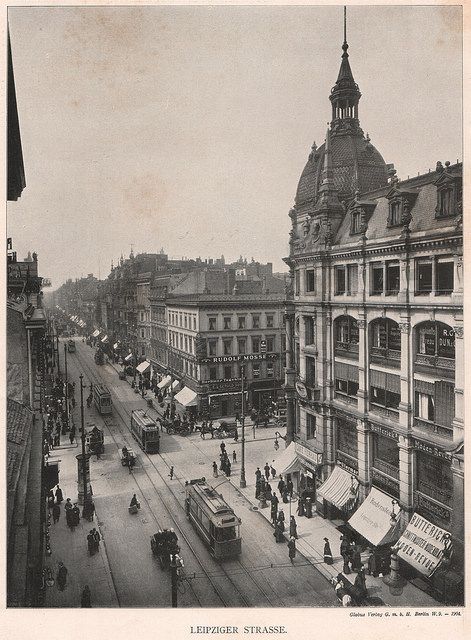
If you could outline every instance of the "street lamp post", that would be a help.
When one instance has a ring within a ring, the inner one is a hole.
[[[240,484],[240,488],[246,488],[245,467],[245,398],[244,381],[245,369],[244,365],[241,365],[241,418],[242,430],[241,453],[241,461]]]
[[[56,345],[57,365],[57,371],[59,377],[60,375],[60,363],[59,344],[59,336],[56,330]]]
[[[89,467],[88,462],[90,456],[86,454],[85,447],[85,430],[84,415],[83,392],[84,387],[83,384],[83,374],[80,374],[80,390],[81,412],[81,445],[82,453],[76,456],[78,463],[78,485],[79,501],[81,503],[80,478],[82,482],[83,496],[84,513],[88,516],[89,499],[87,487],[87,475]]]
[[[68,396],[68,381],[67,360],[67,345],[68,344],[64,343],[64,351],[65,373],[65,395],[66,413],[66,417],[67,427],[69,427],[69,417]]]

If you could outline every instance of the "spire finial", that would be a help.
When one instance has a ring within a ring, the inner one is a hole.
[[[342,47],[342,48],[344,52],[343,57],[348,57],[348,53],[347,52],[348,48],[347,39],[346,18],[346,6],[344,6],[344,41]]]

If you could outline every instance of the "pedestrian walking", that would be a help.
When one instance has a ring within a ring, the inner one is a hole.
[[[235,450],[233,450],[232,457],[233,464],[234,463],[238,462],[237,461],[237,455]]]
[[[71,431],[69,433],[69,440],[71,445],[73,444],[75,437],[75,432],[72,428]]]
[[[270,467],[267,461],[264,467],[264,471],[266,480],[268,482],[270,478]]]
[[[348,576],[351,572],[349,564],[350,560],[350,542],[346,536],[341,536],[340,539],[341,542],[340,547],[340,554],[343,560],[343,573]]]
[[[287,486],[285,485],[283,490],[282,497],[283,503],[287,504],[289,501],[288,499],[289,495]]]
[[[279,477],[280,479],[277,486],[278,486],[278,490],[282,498],[283,494],[285,487],[285,483],[281,475]]]
[[[224,441],[222,441],[220,445],[221,453],[224,454],[226,449],[226,447]]]
[[[64,590],[66,585],[67,579],[68,570],[62,562],[59,562],[59,566],[57,574],[57,582],[59,590],[63,591]]]
[[[172,481],[174,474],[174,468],[172,465],[170,468],[169,476]]]
[[[226,458],[226,463],[225,472],[228,478],[231,474],[231,464],[228,458]]]
[[[296,554],[296,544],[295,537],[291,536],[287,546],[288,546],[289,552],[289,556],[290,560],[294,565],[294,561]]]
[[[98,551],[99,549],[99,544],[101,540],[101,538],[100,534],[95,527],[91,531],[93,538],[94,541],[95,551]]]
[[[255,498],[258,499],[260,495],[261,489],[261,480],[256,480]]]
[[[48,494],[47,502],[48,510],[52,510],[54,503],[55,497],[54,499],[54,494],[52,490],[50,490]]]
[[[55,524],[59,521],[60,517],[60,505],[56,503],[55,503],[52,508],[53,523]]]
[[[88,552],[90,556],[93,556],[96,550],[96,546],[92,530],[91,529],[89,533],[87,536],[87,542]]]
[[[234,433],[234,442],[238,443],[238,429],[236,425]]]
[[[261,479],[262,474],[259,467],[257,467],[255,474],[256,478],[256,481],[260,481]]]
[[[289,477],[286,484],[286,487],[291,500],[293,496],[293,492],[294,488],[293,483],[290,477]]]
[[[361,564],[357,575],[354,582],[354,587],[356,587],[360,594],[364,599],[367,595],[366,578],[363,564]]]
[[[83,590],[81,596],[81,608],[91,608],[91,594],[90,589],[88,585],[86,585]]]
[[[304,516],[305,512],[304,507],[304,501],[302,497],[300,496],[298,500],[297,513],[298,516]]]
[[[354,543],[353,548],[353,554],[351,562],[353,571],[359,571],[361,567],[361,549],[359,545]]]
[[[71,511],[71,516],[72,528],[73,528],[79,524],[80,520],[80,512],[78,507],[75,503]]]
[[[333,559],[332,552],[330,546],[329,540],[325,536],[324,540],[325,544],[324,545],[324,553],[323,551],[324,557],[324,562],[329,565],[333,565]]]
[[[276,475],[276,471],[273,465],[273,463],[270,467],[270,471],[272,476],[272,480],[274,480],[277,474]]]
[[[280,510],[278,516],[278,525],[282,533],[284,533],[285,529],[285,518],[283,510]]]
[[[298,539],[297,528],[297,524],[294,515],[291,515],[290,520],[290,537],[296,539]]]

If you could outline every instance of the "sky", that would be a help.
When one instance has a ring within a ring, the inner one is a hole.
[[[341,6],[162,6],[144,7],[9,7],[9,24],[27,185],[19,201],[7,203],[7,229],[21,260],[30,250],[38,253],[40,274],[51,279],[54,289],[66,280],[91,273],[104,279],[122,254],[164,251],[171,257],[244,257],[273,262],[274,270],[287,269],[281,259],[288,254],[289,210],[293,205],[297,184],[313,142],[323,143],[331,111],[328,97],[339,70],[343,37],[343,10]],[[462,160],[462,55],[461,8],[457,6],[353,6],[348,8],[347,31],[351,69],[362,94],[359,106],[360,125],[387,162],[395,165],[400,180],[433,169],[438,162]]]

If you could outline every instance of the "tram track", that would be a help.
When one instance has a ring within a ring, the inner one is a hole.
[[[216,584],[216,578],[209,572],[200,558],[188,536],[166,503],[160,490],[147,470],[145,464],[140,464],[161,504],[183,539],[188,548],[222,604],[226,607],[242,606],[249,607],[253,605],[235,582],[225,567],[218,563],[217,569],[232,586],[242,604],[235,603],[233,598],[221,592],[220,585]],[[128,443],[132,437],[128,425],[131,413],[123,410],[123,402],[113,403],[114,410],[125,427],[125,431],[117,426],[112,418],[103,417],[108,433],[119,451],[121,447],[112,431],[112,427],[116,427],[120,436]],[[258,593],[262,594],[265,599],[270,606],[276,606],[272,599],[259,582],[255,580],[247,567],[239,560],[229,561],[236,567],[242,569],[236,573],[250,579]],[[157,474],[180,509],[185,509],[164,476],[147,453],[141,450],[140,454],[149,464]],[[80,364],[87,372],[91,382],[104,382],[84,356],[77,351],[75,356]],[[133,472],[133,479],[159,529],[163,528],[156,515],[153,511],[143,489]],[[190,581],[191,590],[201,607],[201,601]],[[167,466],[171,466],[163,456],[163,454],[158,454]],[[184,488],[183,482],[177,480],[182,488]]]

